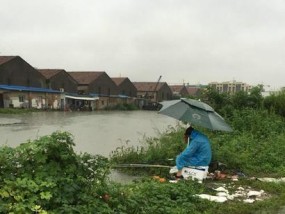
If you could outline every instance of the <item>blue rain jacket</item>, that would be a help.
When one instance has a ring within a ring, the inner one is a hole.
[[[185,166],[207,166],[210,164],[212,156],[211,148],[209,140],[205,135],[195,130],[194,129],[188,139],[188,144],[187,146],[181,154],[177,156],[176,161],[176,167],[180,170]]]

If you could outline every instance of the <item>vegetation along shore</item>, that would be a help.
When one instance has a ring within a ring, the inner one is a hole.
[[[262,87],[255,87],[248,93],[241,92],[235,95],[219,94],[214,91],[209,90],[199,98],[206,101],[218,111],[232,127],[234,131],[227,133],[201,129],[211,139],[213,152],[213,162],[222,163],[219,174],[214,173],[202,183],[190,180],[173,183],[168,182],[168,168],[151,167],[127,168],[121,168],[126,173],[140,175],[140,179],[126,184],[114,182],[109,179],[109,173],[116,165],[125,164],[173,165],[173,159],[184,147],[180,140],[185,127],[171,127],[158,137],[145,139],[140,147],[134,147],[122,146],[113,151],[109,158],[98,155],[91,155],[87,153],[76,154],[73,149],[74,145],[72,133],[64,132],[56,132],[13,148],[6,146],[0,147],[0,213],[137,213],[213,213],[217,214],[228,213],[234,214],[265,213],[280,213],[285,204],[285,171],[285,126],[284,117],[285,93],[281,92],[264,98],[261,94]],[[227,199],[220,202],[216,197]]]

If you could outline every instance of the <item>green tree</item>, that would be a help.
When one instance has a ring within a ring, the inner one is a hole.
[[[264,107],[268,110],[275,113],[280,115],[284,117],[285,117],[285,90],[282,90],[282,91],[270,94],[270,95],[264,98]]]
[[[257,108],[262,108],[263,106],[263,98],[262,93],[263,89],[263,85],[259,85],[254,87],[249,91],[248,101],[247,103],[248,107]]]
[[[203,91],[203,94],[201,95],[201,99],[206,102],[213,107],[216,111],[220,111],[223,108],[228,105],[231,105],[230,95],[226,93],[220,93],[215,89],[211,87],[207,87],[207,89]]]
[[[237,92],[231,97],[233,106],[235,109],[241,109],[247,107],[248,99],[248,92],[244,91],[239,91]]]

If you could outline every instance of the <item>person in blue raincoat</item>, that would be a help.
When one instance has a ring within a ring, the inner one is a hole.
[[[209,166],[210,162],[211,162],[212,154],[210,142],[207,136],[196,130],[192,127],[191,126],[186,129],[186,130],[184,134],[184,140],[186,144],[187,142],[187,146],[182,153],[177,156],[176,161],[176,166],[178,170],[176,174],[176,178],[178,178],[182,177],[182,168],[186,166]]]

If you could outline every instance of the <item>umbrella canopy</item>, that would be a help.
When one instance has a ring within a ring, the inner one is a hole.
[[[214,109],[206,103],[192,99],[180,98],[182,99],[177,100],[165,101],[161,102],[162,107],[158,113],[169,116],[181,121],[190,123],[191,124],[207,128],[213,130],[228,131],[232,131],[232,129],[218,113],[214,111]]]

